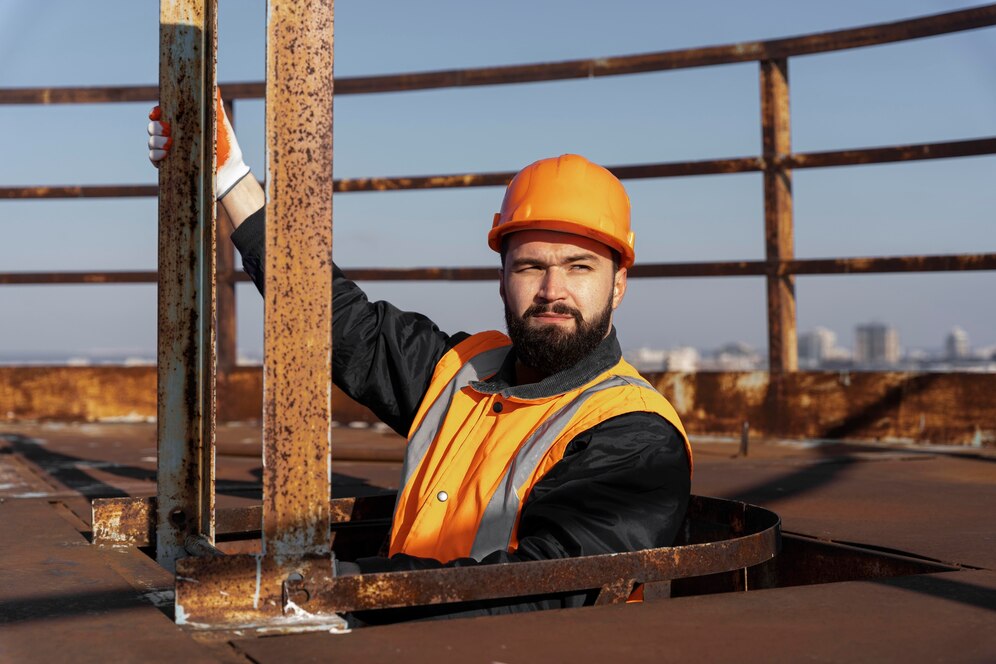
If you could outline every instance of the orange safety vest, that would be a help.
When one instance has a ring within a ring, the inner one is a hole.
[[[534,485],[562,458],[566,447],[577,435],[611,418],[629,412],[651,412],[660,414],[681,432],[691,460],[691,449],[679,418],[672,406],[624,360],[584,385],[564,393],[532,400],[478,391],[473,384],[497,374],[512,344],[506,335],[493,331],[474,335],[456,345],[440,359],[411,428],[391,535],[390,554],[402,553],[444,561],[470,556],[478,560],[497,550],[515,551],[517,544],[516,532],[521,509]]]

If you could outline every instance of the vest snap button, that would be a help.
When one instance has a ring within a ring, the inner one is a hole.
[[[493,411],[497,413],[498,413],[502,412],[503,408],[503,406],[501,402],[495,402],[493,405]]]
[[[436,497],[439,502],[446,502],[448,498],[448,494],[444,491],[439,491],[441,492],[438,492]]]

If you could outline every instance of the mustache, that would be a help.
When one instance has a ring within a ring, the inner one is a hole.
[[[548,305],[540,304],[533,305],[526,309],[522,316],[523,320],[529,317],[550,313],[562,315],[569,315],[573,317],[578,325],[583,323],[583,317],[580,311],[561,302],[557,302]]]

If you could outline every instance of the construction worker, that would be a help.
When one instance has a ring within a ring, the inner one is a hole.
[[[445,334],[421,314],[402,312],[387,302],[373,302],[335,266],[333,274],[333,378],[336,384],[409,441],[390,539],[390,557],[365,558],[339,567],[343,573],[364,573],[548,559],[631,551],[672,545],[683,519],[690,493],[691,449],[675,409],[623,359],[611,317],[626,292],[628,268],[634,263],[634,235],[630,229],[630,203],[621,182],[607,170],[577,155],[565,155],[527,165],[510,183],[488,236],[488,245],[501,255],[500,286],[508,333]],[[217,184],[219,207],[234,227],[232,238],[255,285],[264,291],[264,193],[246,165],[218,94]],[[418,616],[498,613],[584,604],[591,599],[583,593],[525,602],[481,602],[468,606],[435,608]],[[167,156],[172,139],[156,108],[150,118],[150,159],[156,164]]]

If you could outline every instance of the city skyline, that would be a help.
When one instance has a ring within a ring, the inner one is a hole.
[[[939,347],[925,348],[902,347],[898,329],[879,321],[871,321],[855,326],[853,349],[838,345],[836,332],[821,326],[799,332],[798,338],[798,365],[800,371],[825,370],[878,370],[975,371],[996,372],[996,344],[974,347],[967,333],[958,326],[952,327]],[[667,348],[644,347],[624,349],[624,356],[642,371],[748,371],[765,369],[767,360],[763,349],[757,349],[741,341],[733,341],[712,349],[702,349],[686,346]]]
[[[352,177],[515,170],[540,157],[572,151],[609,165],[736,157],[761,152],[757,63],[587,80],[337,98],[335,176]],[[349,76],[600,57],[782,37],[903,19],[970,6],[951,2],[843,2],[817,6],[780,0],[747,4],[718,0],[681,6],[629,0],[614,5],[610,30],[592,19],[602,4],[521,1],[467,11],[461,3],[435,2],[430,12],[408,3],[342,3],[336,13],[336,74]],[[929,39],[791,59],[792,148],[813,151],[996,136],[996,103],[990,63],[996,59],[996,30],[990,28]],[[993,247],[992,210],[996,209],[996,156],[794,172],[795,254],[798,258],[987,252]],[[158,77],[158,3],[106,2],[96,9],[81,3],[53,2],[45,13],[26,0],[0,4],[0,87],[148,85]],[[0,186],[153,183],[156,177],[144,150],[147,103],[0,107]],[[492,188],[336,195],[335,258],[346,271],[356,267],[496,266],[484,239],[502,190]],[[996,308],[982,305],[996,286],[993,271],[928,274],[800,276],[796,281],[798,330],[824,325],[844,331],[877,315],[897,326],[910,347],[932,348],[955,320],[977,344],[994,343]],[[625,181],[633,203],[637,262],[699,262],[764,259],[762,176],[749,174]],[[0,201],[5,241],[0,244],[0,271],[154,270],[156,259],[155,199]],[[97,349],[154,351],[156,340],[155,286],[7,286],[0,287],[0,349],[9,353],[79,352]],[[713,348],[738,340],[763,350],[767,339],[764,277],[633,279],[616,319],[622,345]],[[427,314],[448,332],[504,329],[497,283],[365,283],[369,296]],[[265,3],[222,0],[219,10],[219,81],[262,80]],[[250,284],[238,285],[238,334],[241,353],[258,356],[262,349],[262,301]],[[235,125],[250,167],[264,174],[262,101],[239,101]],[[505,35],[518,36],[512,50]]]
[[[926,347],[906,347],[901,344],[901,331],[881,321],[874,320],[859,324],[854,329],[855,344],[851,347],[840,345],[835,331],[824,326],[798,331],[798,357],[800,370],[809,370],[827,366],[879,368],[892,365],[955,361],[967,366],[970,362],[996,363],[996,343],[975,344],[965,330],[957,325],[952,326],[938,345]],[[767,360],[765,349],[740,340],[731,339],[715,347],[697,347],[684,345],[624,347],[624,353],[636,366],[658,371],[658,364],[670,370],[695,371],[703,366],[730,370],[763,368]],[[0,364],[44,364],[54,362],[80,366],[99,364],[149,365],[155,362],[155,349],[127,348],[94,348],[94,349],[35,352],[29,351],[11,352],[0,349]],[[853,351],[858,342],[860,330],[875,327],[896,334],[897,351],[893,358],[857,357]],[[239,364],[258,364],[262,359],[262,353],[243,353],[239,357]],[[996,370],[995,364],[988,370]]]

